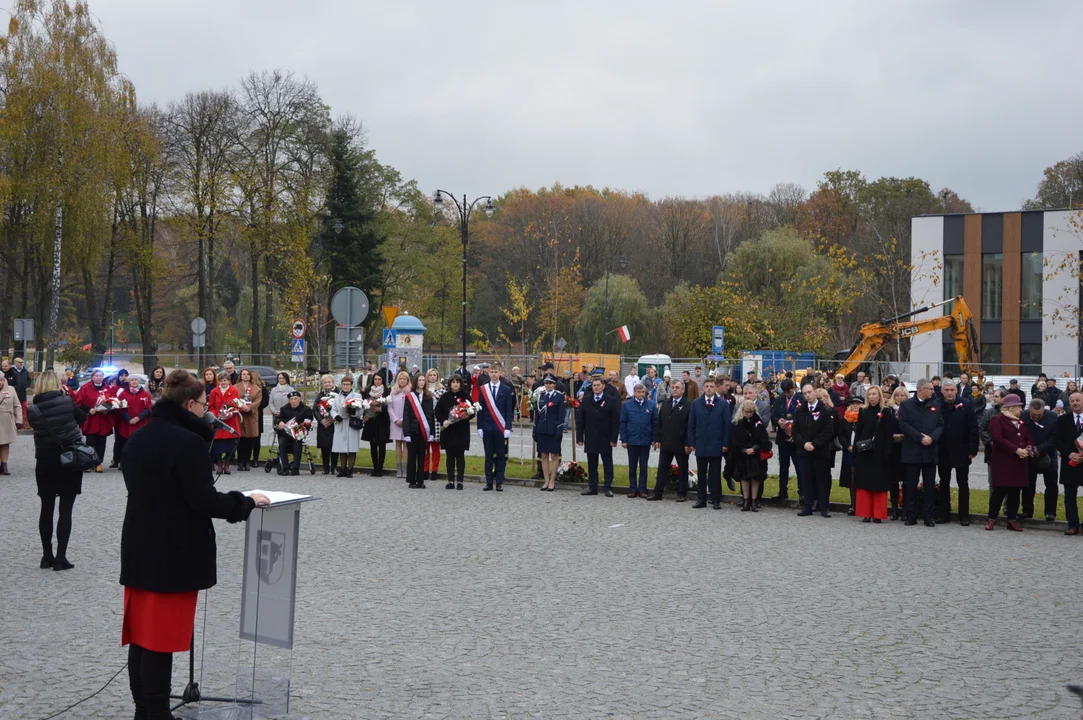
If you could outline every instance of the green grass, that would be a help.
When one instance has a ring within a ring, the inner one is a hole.
[[[528,462],[509,457],[504,474],[508,479],[529,480],[536,469]],[[970,514],[985,515],[989,505],[989,490],[970,489]],[[465,475],[484,476],[484,458],[467,455]],[[850,503],[849,490],[838,485],[838,480],[835,476],[832,483],[831,502],[846,504]],[[627,490],[628,484],[628,466],[615,465],[614,470],[614,487]],[[764,497],[772,497],[778,493],[778,476],[769,476],[764,487]],[[1040,488],[1035,498],[1035,518],[1044,519],[1044,497]],[[371,468],[367,449],[358,453],[358,468]],[[1066,520],[1063,497],[1058,497],[1057,520]],[[954,514],[958,508],[958,490],[953,486],[951,490],[951,506]],[[384,468],[391,467],[393,473],[395,463],[393,449],[389,447]],[[792,499],[797,497],[796,477],[791,472],[789,493]],[[649,471],[649,488],[654,489],[656,473],[656,464]],[[445,471],[446,456],[441,458],[441,472]],[[268,457],[267,448],[261,448],[261,457]],[[313,458],[319,463],[318,455],[313,448]],[[727,493],[728,489],[723,481],[723,494]],[[586,461],[579,461],[580,465],[586,468]]]

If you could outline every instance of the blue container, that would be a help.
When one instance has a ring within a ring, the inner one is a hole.
[[[756,360],[761,376],[766,377],[772,376],[779,372],[794,372],[816,366],[816,355],[812,353],[806,353],[776,350],[749,350],[742,352],[742,367],[748,356],[760,356],[763,360]]]

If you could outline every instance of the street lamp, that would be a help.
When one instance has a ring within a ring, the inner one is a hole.
[[[607,354],[608,348],[609,326],[609,278],[611,263],[611,258],[607,256],[605,282],[605,305],[603,335],[603,355]],[[618,261],[623,270],[627,264],[627,258],[622,254]]]
[[[459,221],[462,245],[462,362],[463,372],[466,373],[467,357],[467,251],[470,217],[476,205],[483,200],[486,201],[483,208],[487,217],[492,217],[495,209],[490,196],[481,196],[468,204],[467,195],[463,195],[461,204],[452,193],[437,189],[432,200],[438,214],[445,209],[445,195],[449,197],[456,210]]]

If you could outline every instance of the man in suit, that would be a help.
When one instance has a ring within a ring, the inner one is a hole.
[[[791,430],[798,457],[802,460],[805,477],[805,490],[801,497],[802,508],[798,515],[802,517],[811,516],[815,504],[824,518],[830,518],[829,505],[833,446],[835,431],[833,410],[818,400],[816,387],[809,381],[801,390],[806,401],[797,408]]]
[[[940,485],[937,501],[940,509],[940,523],[950,523],[950,497],[951,475],[954,468],[959,492],[959,521],[962,526],[969,526],[969,466],[977,454],[979,436],[977,419],[969,399],[957,395],[958,389],[953,380],[945,379],[941,386],[941,405],[945,430],[938,444],[938,470]]]
[[[903,435],[901,460],[906,470],[904,499],[906,520],[905,525],[912,526],[917,524],[917,488],[920,478],[924,488],[924,522],[927,527],[935,527],[933,516],[936,500],[935,488],[937,463],[939,459],[938,443],[944,431],[944,417],[939,403],[934,397],[932,385],[928,379],[918,379],[916,394],[901,405],[898,414],[899,425]]]
[[[679,379],[672,384],[670,400],[663,402],[659,409],[658,420],[654,436],[654,448],[660,451],[658,470],[654,492],[647,500],[660,501],[667,483],[671,465],[676,463],[678,471],[676,493],[678,502],[685,502],[688,489],[688,454],[686,450],[686,441],[690,402],[685,393],[685,383]]]
[[[708,490],[713,509],[721,509],[721,494],[720,479],[722,458],[728,453],[732,429],[730,405],[716,393],[716,382],[709,377],[704,383],[704,395],[691,405],[688,422],[686,454],[696,453],[698,480],[697,489],[698,501],[693,507],[697,509],[706,507]]]
[[[785,500],[789,499],[788,489],[790,465],[792,460],[797,478],[798,495],[802,497],[802,471],[792,435],[792,423],[800,403],[800,399],[795,390],[795,385],[792,379],[786,378],[780,384],[781,394],[776,398],[772,410],[772,416],[776,429],[776,441],[779,459],[779,493],[774,500]]]
[[[510,385],[501,382],[502,366],[498,363],[487,368],[488,382],[479,386],[478,391],[481,410],[478,414],[478,435],[483,441],[485,456],[485,468],[486,484],[483,491],[502,491],[506,462],[506,440],[511,437],[511,426],[514,416],[514,391]]]
[[[1030,403],[1028,412],[1022,415],[1022,420],[1028,429],[1033,443],[1039,453],[1038,457],[1028,462],[1029,486],[1022,491],[1022,512],[1018,519],[1028,519],[1034,516],[1035,508],[1034,504],[1038,474],[1042,475],[1045,488],[1044,508],[1046,521],[1055,520],[1058,495],[1057,472],[1056,427],[1057,415],[1047,408],[1042,398],[1035,398]],[[1043,456],[1048,457],[1050,463],[1042,470],[1035,464],[1039,462],[1044,463]]]
[[[1070,411],[1059,417],[1056,424],[1056,447],[1061,459],[1060,481],[1064,488],[1064,498],[1066,510],[1066,517],[1069,527],[1065,535],[1080,535],[1079,515],[1077,501],[1077,491],[1083,483],[1083,453],[1076,441],[1083,433],[1083,393],[1077,391],[1072,393],[1068,400]]]
[[[613,467],[612,449],[617,445],[621,407],[619,395],[615,397],[605,389],[608,385],[603,374],[599,373],[593,377],[590,388],[583,397],[577,412],[576,425],[577,443],[584,448],[588,462],[588,488],[580,495],[598,495],[598,461],[602,460],[604,475],[604,493],[606,497],[612,497]]]

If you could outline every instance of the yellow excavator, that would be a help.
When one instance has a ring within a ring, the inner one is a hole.
[[[843,361],[836,373],[848,378],[864,363],[869,361],[886,345],[899,339],[912,337],[916,335],[949,329],[952,335],[961,372],[967,372],[972,378],[980,379],[979,346],[974,328],[972,314],[963,297],[957,296],[947,300],[918,308],[906,313],[862,326],[858,340],[850,350],[837,354],[835,359]],[[916,315],[948,304],[952,305],[950,312],[940,317],[918,320],[905,320]]]

